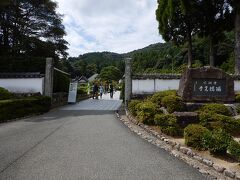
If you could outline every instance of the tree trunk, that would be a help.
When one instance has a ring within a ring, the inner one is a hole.
[[[210,35],[209,41],[210,39],[209,47],[210,45],[209,59],[210,63],[210,67],[214,67],[215,63],[214,52],[214,40],[212,39],[214,39],[212,35]]]
[[[192,57],[192,43],[191,32],[192,31],[188,30],[188,68],[191,68],[192,66],[192,60],[193,62]]]
[[[240,9],[239,7],[236,11],[235,22],[235,74],[240,74]]]

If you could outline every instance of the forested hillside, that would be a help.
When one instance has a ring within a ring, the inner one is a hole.
[[[74,74],[78,76],[83,75],[87,77],[89,77],[94,74],[96,73],[100,73],[100,72],[104,67],[111,66],[115,66],[119,68],[122,73],[124,70],[124,65],[122,59],[123,59],[121,54],[114,53],[110,52],[94,52],[92,53],[88,53],[81,55],[78,57],[69,57],[68,60],[74,68]]]
[[[158,43],[150,45],[142,49],[140,49],[127,53],[123,54],[119,54],[110,52],[96,52],[84,54],[77,57],[71,57],[67,59],[71,64],[73,66],[75,75],[84,75],[88,77],[95,73],[99,73],[103,67],[114,65],[124,74],[124,63],[123,61],[124,57],[132,57],[133,61],[133,73],[181,73],[187,66],[187,44],[177,46],[170,42],[168,43]],[[230,73],[234,72],[234,32],[225,32],[223,37],[221,41],[216,45],[216,66],[225,70]],[[209,65],[209,51],[208,40],[205,38],[201,38],[195,37],[193,40],[193,67],[198,67],[200,66]]]

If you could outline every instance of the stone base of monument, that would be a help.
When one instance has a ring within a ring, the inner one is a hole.
[[[182,76],[180,80],[179,86],[178,95],[181,96],[184,101],[191,102],[222,102],[229,103],[235,101],[234,86],[234,81],[232,77],[220,69],[212,67],[206,66],[205,67],[197,68],[188,68]]]

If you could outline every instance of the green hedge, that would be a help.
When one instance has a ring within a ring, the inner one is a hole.
[[[162,91],[155,93],[150,97],[150,101],[153,101],[151,102],[158,104],[156,105],[161,106],[162,100],[165,96],[171,96],[169,95],[174,96],[178,95],[177,94],[176,90],[165,90],[167,91]]]
[[[154,124],[154,117],[157,112],[157,105],[150,101],[145,101],[143,102],[138,104],[136,108],[137,108],[137,117],[142,123],[151,125]]]
[[[166,110],[170,113],[173,113],[175,111],[183,111],[185,110],[185,106],[181,98],[177,96],[169,95],[171,96],[166,96],[162,98],[162,105],[168,109]]]
[[[235,95],[235,101],[238,103],[240,103],[240,94],[239,93]]]
[[[211,130],[218,129],[223,129],[227,132],[233,134],[238,134],[240,129],[240,119],[235,119],[231,117],[223,115],[210,112],[201,112],[199,115],[200,124],[206,127]]]
[[[18,99],[4,100],[0,101],[0,122],[3,122],[7,120],[18,118],[30,115],[47,112],[50,108],[51,104],[51,98],[42,96],[38,96],[34,97],[30,97],[22,99]]]
[[[7,90],[1,87],[0,88],[0,100],[5,100],[13,98],[13,94],[11,93]]]
[[[128,104],[128,109],[130,113],[134,116],[137,116],[137,105],[142,102],[139,100],[131,100]]]
[[[154,118],[154,121],[156,125],[160,126],[162,132],[168,135],[173,136],[182,136],[183,132],[179,125],[177,123],[177,119],[175,115],[169,114],[165,115],[167,114],[156,114]]]
[[[229,153],[239,161],[240,161],[240,143],[234,140],[232,140],[229,144],[228,149]]]
[[[202,107],[200,109],[201,112],[204,112],[215,113],[227,116],[231,116],[231,114],[229,110],[224,104],[210,103],[211,104],[206,104]]]
[[[209,153],[218,154],[226,154],[228,147],[233,138],[232,138],[230,134],[229,134],[225,131],[221,129],[218,129],[211,132],[210,131],[203,134],[203,144],[204,148],[208,149],[211,152]]]
[[[186,145],[194,148],[199,150],[204,149],[203,140],[202,142],[203,134],[210,132],[209,131],[207,128],[197,124],[191,124],[187,126],[184,130],[184,135],[185,143]]]

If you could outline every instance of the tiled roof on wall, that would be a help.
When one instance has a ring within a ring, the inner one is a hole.
[[[31,73],[27,72],[28,73],[0,73],[0,79],[4,79],[17,78],[40,78],[44,77],[44,74],[40,74],[40,72],[35,72]]]

